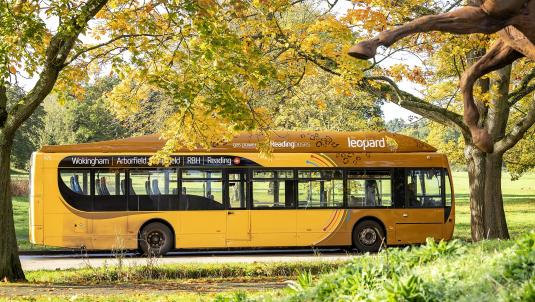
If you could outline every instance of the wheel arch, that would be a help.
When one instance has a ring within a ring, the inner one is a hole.
[[[176,242],[176,234],[174,229],[172,225],[167,220],[160,218],[153,218],[144,222],[140,227],[138,231],[137,238],[138,244],[138,249],[141,249],[140,242],[141,237],[141,233],[144,227],[145,227],[151,223],[161,223],[167,226],[171,230],[172,234],[172,245],[173,249],[177,247],[175,246]]]

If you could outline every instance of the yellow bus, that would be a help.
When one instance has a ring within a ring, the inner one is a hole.
[[[454,197],[450,170],[447,157],[428,144],[410,137],[386,132],[349,132],[275,131],[269,134],[272,153],[268,156],[259,153],[258,145],[266,139],[259,133],[242,133],[229,142],[206,150],[180,150],[171,156],[171,164],[167,166],[149,165],[149,158],[166,143],[156,135],[74,145],[45,146],[32,155],[29,230],[31,243],[51,246],[97,250],[124,249],[140,249],[145,253],[164,254],[173,249],[258,248],[274,247],[354,247],[361,251],[378,251],[382,246],[421,243],[428,237],[451,240],[454,227]]]

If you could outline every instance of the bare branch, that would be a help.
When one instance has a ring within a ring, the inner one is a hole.
[[[522,80],[518,88],[514,91],[510,93],[508,98],[509,100],[510,107],[515,105],[516,103],[529,94],[534,91],[535,91],[535,84],[533,85],[529,85],[529,84],[535,77],[535,68],[533,69],[532,69],[530,73],[525,76]]]
[[[458,7],[463,1],[464,0],[458,0],[456,1],[449,6],[449,7],[445,9],[443,13],[449,12],[450,11]]]
[[[465,138],[470,138],[470,132],[461,115],[425,101],[405,91],[401,90],[393,80],[385,76],[373,76],[364,78],[364,79],[360,87],[382,98],[388,97],[389,101],[393,102],[406,109],[439,123],[446,125],[454,126],[459,128]],[[373,89],[374,85],[369,85],[369,81],[381,82],[384,84],[380,84],[379,89]]]
[[[529,107],[525,116],[521,119],[513,126],[511,130],[502,140],[498,141],[495,145],[495,153],[504,153],[515,145],[518,141],[522,139],[524,135],[535,123],[535,100],[531,102]]]

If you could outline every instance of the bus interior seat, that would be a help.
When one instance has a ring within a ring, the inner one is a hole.
[[[106,181],[106,177],[101,177],[100,184],[101,192],[102,194],[100,195],[110,195],[110,193],[107,187]]]
[[[137,195],[133,187],[132,179],[130,178],[128,178],[129,182],[129,195]]]
[[[435,207],[436,205],[436,204],[433,198],[431,197],[424,197],[423,207]]]
[[[152,195],[151,187],[150,182],[148,179],[146,182],[145,180],[145,185],[146,195]]]
[[[378,193],[377,184],[376,180],[371,179],[373,180],[366,180],[365,183],[365,206],[375,206],[377,194]]]
[[[102,192],[100,184],[100,180],[97,176],[97,180],[96,178],[95,183],[96,194],[99,195],[103,195]]]
[[[76,181],[75,176],[71,176],[70,179],[70,184],[71,190],[75,192],[75,193],[82,194],[80,186],[76,184]]]
[[[161,191],[159,190],[158,181],[157,179],[153,179],[152,182],[152,192],[153,194],[151,195],[161,195]]]
[[[79,177],[78,175],[74,175],[74,183],[76,187],[78,193],[83,194],[84,194],[82,189],[79,183]]]
[[[416,190],[416,183],[412,182],[410,183],[408,183],[407,190],[409,206],[413,207],[420,206],[422,206],[421,205],[417,197]]]
[[[360,207],[364,206],[364,198],[362,197],[358,197],[351,195],[350,194],[348,201],[349,208],[350,207]]]

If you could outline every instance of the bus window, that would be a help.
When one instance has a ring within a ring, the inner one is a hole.
[[[60,178],[65,186],[75,193],[81,195],[90,195],[89,185],[90,177],[90,170],[75,170],[65,169],[60,171]]]
[[[451,207],[452,205],[452,201],[451,186],[448,173],[446,169],[445,174],[445,206],[447,207]]]
[[[83,211],[89,211],[93,210],[93,199],[91,195],[90,184],[91,175],[90,170],[59,169],[58,185],[61,195],[68,204],[76,209]]]
[[[178,199],[178,190],[177,173],[176,169],[158,169],[147,169],[131,170],[129,176],[130,185],[129,188],[128,206],[129,210],[138,210],[142,211],[149,210],[164,210],[177,209]],[[173,194],[177,196],[176,198],[169,198]],[[124,186],[120,187],[124,192]]]
[[[443,206],[441,190],[442,189],[441,178],[441,170],[437,169],[407,169],[407,187],[406,194],[409,207],[426,208],[439,207]]]
[[[348,205],[350,208],[367,207],[388,207],[392,205],[391,186],[391,180],[390,171],[355,170],[350,170],[347,174],[347,187]]]
[[[326,208],[341,207],[343,204],[343,185],[342,172],[339,170],[303,170],[298,172],[298,193],[299,207],[310,208]]]
[[[99,211],[106,211],[125,210],[127,209],[126,202],[126,196],[125,192],[121,190],[121,184],[125,184],[125,174],[124,170],[100,169],[94,171],[94,190],[95,194],[94,203],[94,210]]]
[[[184,204],[184,210],[211,210],[224,209],[223,201],[222,178],[222,170],[182,170],[182,187],[180,193],[180,202]]]
[[[246,209],[246,195],[247,194],[246,187],[246,172],[242,171],[228,171],[228,179],[229,209]]]
[[[253,208],[294,208],[294,197],[293,190],[294,186],[293,175],[293,170],[255,170],[253,173],[252,192]]]

